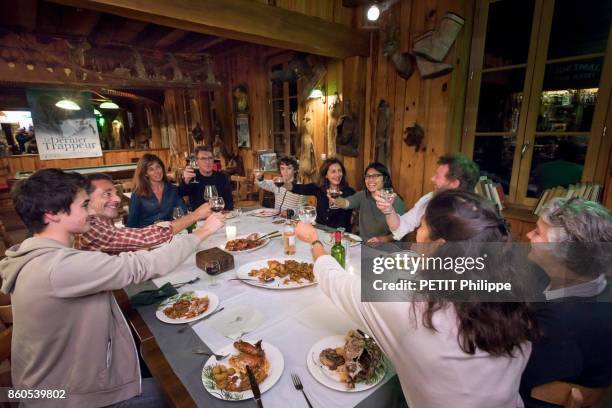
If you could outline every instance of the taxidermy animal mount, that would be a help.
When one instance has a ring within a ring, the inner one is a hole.
[[[415,152],[417,152],[421,149],[421,145],[423,141],[424,137],[424,131],[422,127],[415,122],[415,125],[412,127],[407,127],[404,131],[404,139],[405,143],[409,146],[415,146]]]

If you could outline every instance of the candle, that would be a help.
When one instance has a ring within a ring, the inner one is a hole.
[[[226,236],[227,240],[232,240],[236,238],[237,232],[237,227],[234,225],[226,225]]]

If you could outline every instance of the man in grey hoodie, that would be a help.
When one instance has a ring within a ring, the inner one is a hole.
[[[128,326],[112,294],[113,290],[169,273],[195,252],[199,244],[223,225],[222,216],[215,214],[209,217],[201,228],[196,229],[193,234],[175,237],[169,244],[153,251],[139,251],[112,256],[101,252],[80,251],[70,247],[74,235],[89,230],[88,181],[80,175],[55,169],[43,169],[17,184],[12,192],[14,207],[33,236],[6,251],[7,258],[0,261],[1,291],[11,294],[14,321],[11,360],[13,386],[26,389],[65,389],[67,399],[45,402],[45,406],[80,407],[106,406],[124,401],[128,407],[133,397],[136,403],[142,391],[137,352]]]

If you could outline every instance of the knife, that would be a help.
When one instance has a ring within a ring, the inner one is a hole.
[[[254,397],[253,397],[259,408],[263,408],[263,405],[261,401],[261,393],[254,374],[250,367],[246,365],[246,368],[249,379],[250,384]]]

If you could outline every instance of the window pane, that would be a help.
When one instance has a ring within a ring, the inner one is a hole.
[[[573,136],[569,137],[547,136],[536,137],[530,173],[530,178],[528,190],[528,197],[538,197],[545,189],[560,186],[567,187],[571,184],[577,183],[581,181],[582,173],[586,155],[589,140],[588,136]]]
[[[280,156],[278,157],[285,155],[285,143],[286,145],[285,137],[284,133],[275,133],[274,136],[274,151]]]
[[[289,81],[289,96],[297,96],[297,80],[293,79],[295,80]]]
[[[487,68],[526,63],[527,59],[530,40],[534,6],[534,0],[505,0],[490,4],[489,8],[484,59],[484,67]]]
[[[590,131],[592,119],[597,99],[599,81],[604,58],[596,58],[587,60],[550,64],[546,66],[540,109],[537,126],[537,131]]]
[[[272,105],[273,115],[273,132],[280,132],[284,131],[284,104],[282,100],[278,101],[273,101]]]
[[[298,107],[297,98],[290,98],[289,102],[290,104],[290,114],[291,112],[290,121],[290,131],[293,132],[297,131],[298,112],[297,114]]]
[[[556,0],[552,26],[549,43],[548,59],[552,59],[601,52],[605,52],[612,13],[612,2],[608,0]]]
[[[476,136],[475,141],[473,159],[479,166],[481,171],[481,175],[485,175],[497,183],[501,184],[505,193],[509,195],[509,188],[511,177],[513,159],[516,145],[516,136]]]
[[[522,96],[525,74],[525,69],[515,69],[483,73],[482,78],[476,132],[506,132],[510,131],[515,132],[518,125],[519,113],[521,108]]]
[[[282,99],[283,97],[283,82],[281,81],[272,81],[272,99]]]

